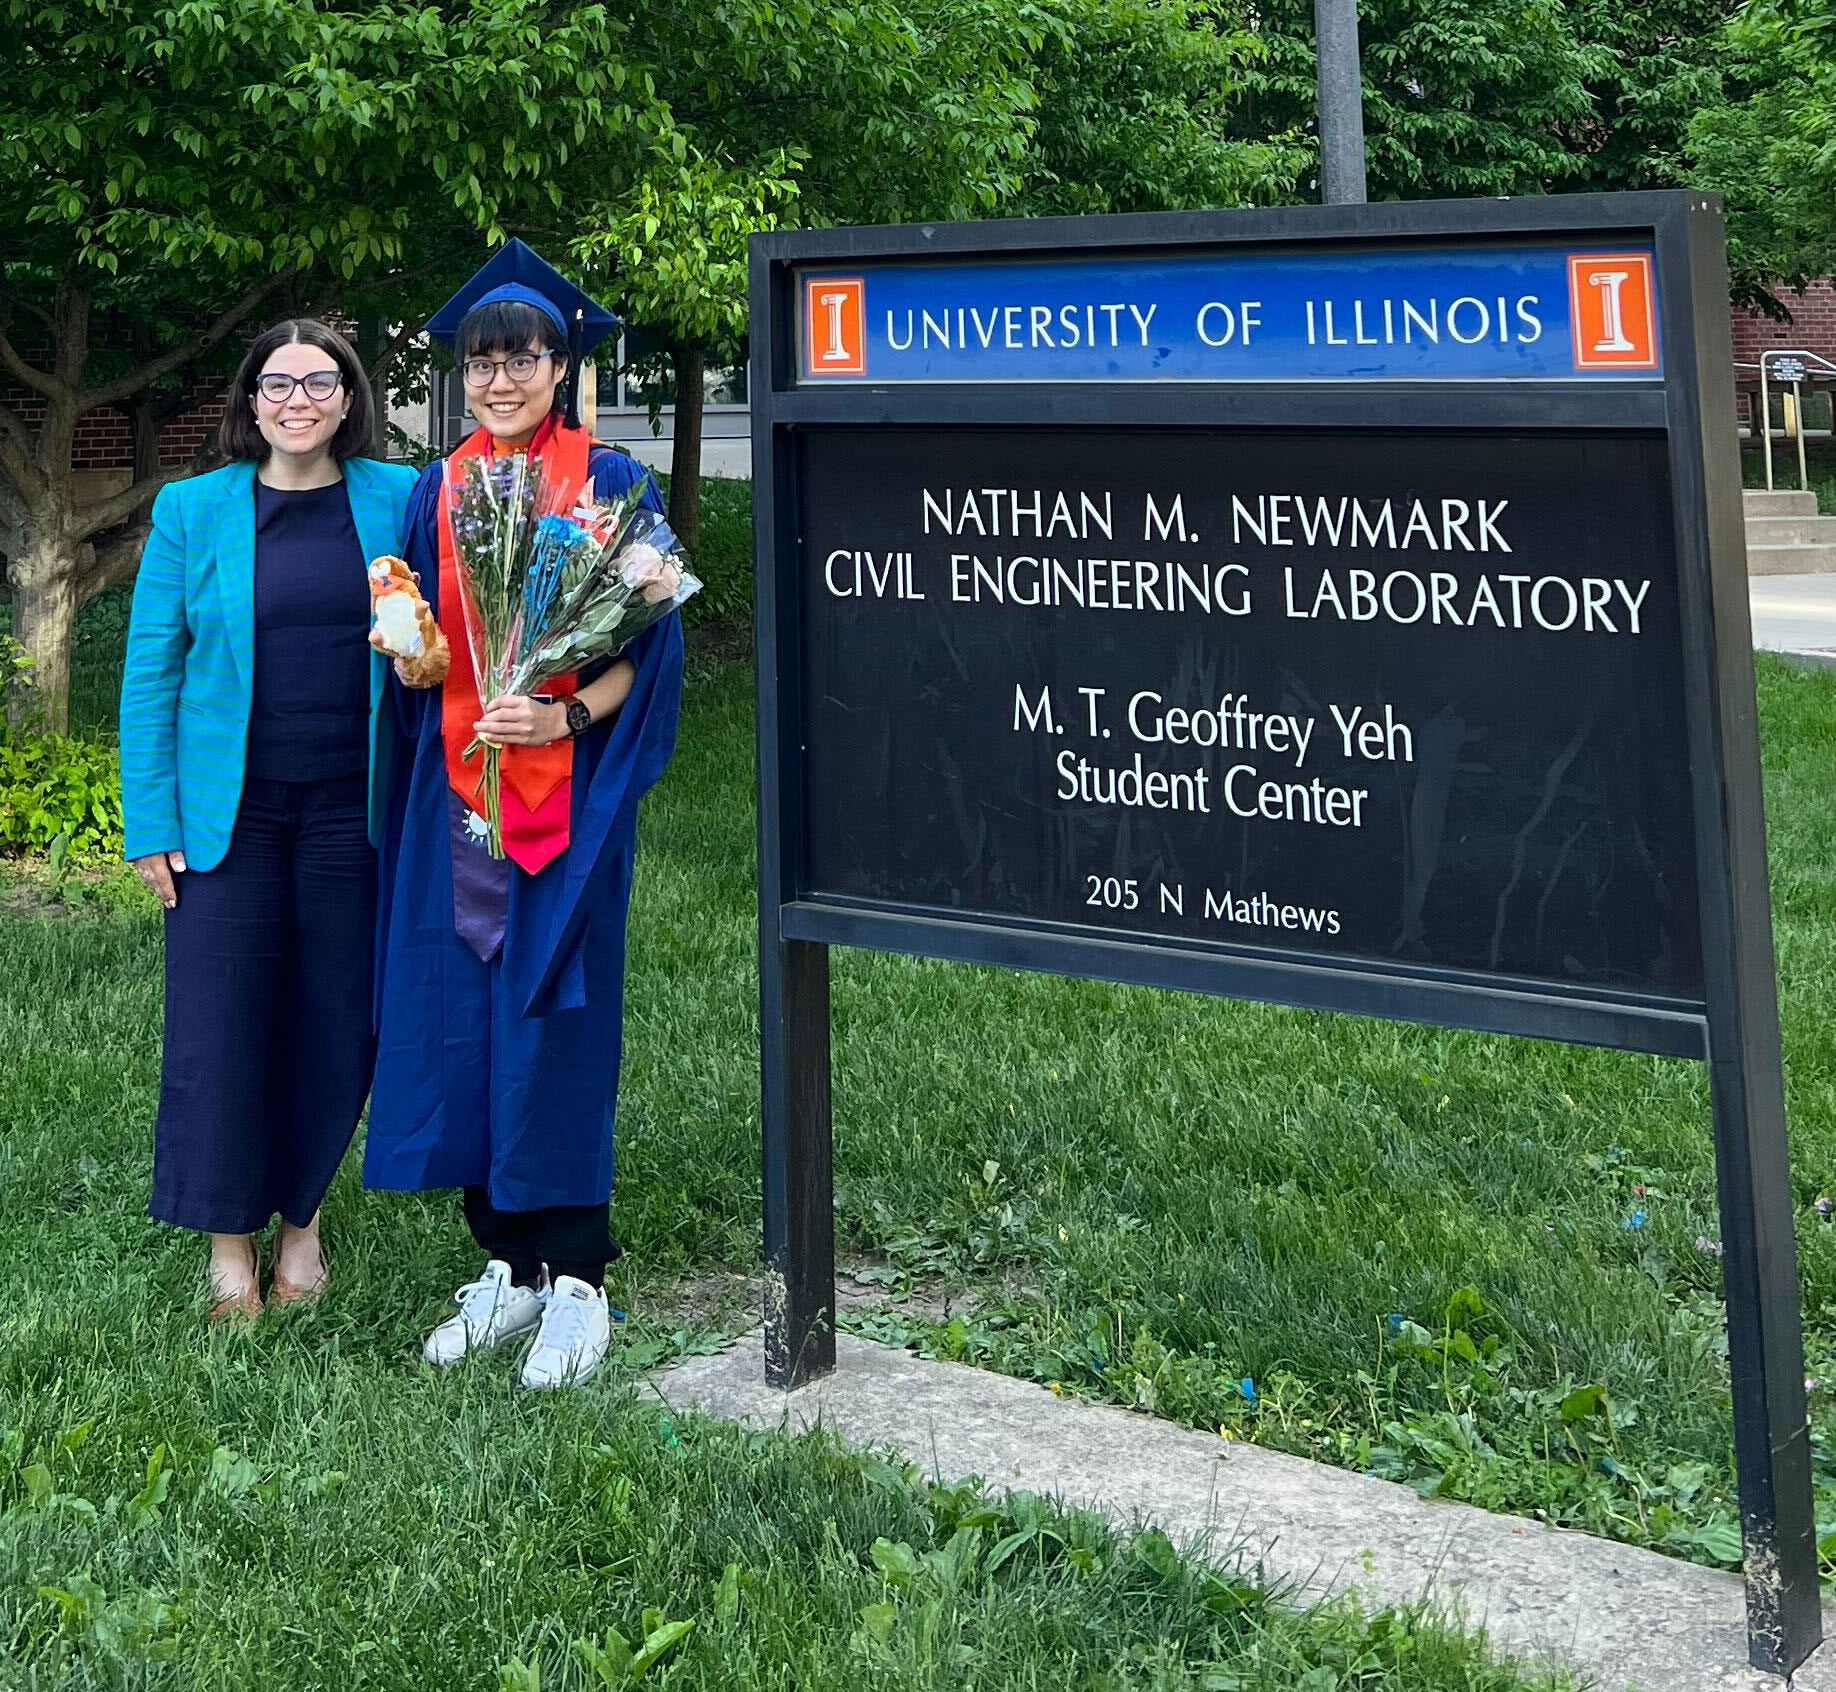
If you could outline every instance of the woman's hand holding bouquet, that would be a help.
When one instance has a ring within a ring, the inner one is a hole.
[[[562,677],[615,654],[699,589],[664,518],[638,504],[637,491],[606,502],[583,500],[569,506],[548,483],[539,464],[515,453],[498,459],[470,458],[449,469],[447,488],[468,645],[486,718],[499,698],[528,701]],[[490,827],[488,844],[494,856],[502,856],[498,800],[500,747],[481,735],[467,749],[468,758],[482,753],[479,808]],[[546,744],[519,718],[516,726],[532,736],[506,744]]]

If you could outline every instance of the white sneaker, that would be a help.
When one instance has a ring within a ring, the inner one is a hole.
[[[548,1291],[538,1333],[522,1368],[521,1385],[532,1390],[587,1382],[596,1374],[609,1348],[610,1318],[606,1293],[572,1276],[561,1276]]]
[[[512,1284],[510,1267],[505,1261],[490,1259],[478,1280],[460,1287],[455,1296],[459,1313],[436,1327],[423,1345],[426,1361],[441,1366],[456,1364],[472,1351],[494,1348],[536,1326],[542,1320],[543,1300],[533,1289]]]

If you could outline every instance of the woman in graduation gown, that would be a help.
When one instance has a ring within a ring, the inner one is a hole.
[[[438,686],[415,690],[413,666],[396,665],[401,751],[383,849],[377,980],[378,1053],[365,1162],[366,1185],[389,1190],[462,1189],[465,1219],[486,1262],[456,1296],[457,1312],[428,1335],[425,1357],[440,1365],[532,1334],[521,1377],[532,1388],[590,1379],[608,1349],[609,1313],[602,1277],[618,1250],[608,1227],[625,965],[626,914],[634,867],[637,806],[673,753],[684,659],[679,616],[671,615],[641,635],[614,661],[591,668],[548,699],[504,697],[481,709],[458,603],[444,465],[424,473],[408,505],[406,554],[450,647],[450,667]],[[512,242],[430,321],[429,331],[452,348],[477,428],[448,462],[524,450],[568,488],[600,499],[634,492],[656,510],[654,483],[628,456],[593,443],[559,409],[569,378],[614,322],[520,242]],[[503,860],[490,857],[474,807],[479,765],[461,754],[476,733],[502,744]]]

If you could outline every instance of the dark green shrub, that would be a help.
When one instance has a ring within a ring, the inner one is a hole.
[[[119,855],[124,840],[117,750],[72,736],[40,733],[31,712],[31,693],[25,685],[32,664],[17,642],[0,634],[0,857],[49,854],[59,867]]]
[[[686,607],[690,624],[715,623],[749,630],[753,613],[753,570],[752,485],[750,481],[708,477],[702,481],[701,537],[695,564],[704,588]]]
[[[64,855],[74,863],[118,856],[123,845],[118,756],[114,749],[67,736],[17,732],[0,726],[0,856],[38,855],[50,852],[61,838],[65,840]]]

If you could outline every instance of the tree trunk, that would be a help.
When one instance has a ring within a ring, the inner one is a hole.
[[[359,316],[357,323],[357,349],[361,366],[367,372],[376,370],[383,353],[387,335],[383,321],[373,313]],[[388,391],[386,371],[371,378],[374,405],[372,435],[368,448],[369,455],[379,460],[386,460],[388,456]]]
[[[672,344],[670,352],[675,388],[674,431],[668,520],[692,562],[699,545],[700,492],[705,370],[705,354],[701,347]]]
[[[9,338],[10,311],[0,311],[0,363],[14,384],[29,391],[37,416],[28,424],[21,407],[0,406],[0,471],[24,512],[5,577],[12,610],[12,634],[33,661],[30,689],[1,688],[10,718],[35,717],[50,731],[68,726],[71,661],[76,613],[94,594],[133,580],[157,488],[174,473],[158,469],[159,425],[184,404],[183,385],[196,361],[207,357],[271,298],[298,279],[293,269],[260,280],[197,333],[107,382],[84,385],[91,330],[91,295],[77,280],[74,261],[58,281],[49,316],[52,363],[45,369],[22,357]],[[133,420],[136,476],[124,490],[78,505],[73,458],[83,417],[110,406],[125,410]],[[170,378],[181,386],[163,399],[157,390]]]
[[[68,544],[56,535],[29,532],[25,544],[8,570],[14,637],[32,660],[29,689],[9,690],[9,706],[16,722],[35,713],[44,732],[64,732],[68,726],[72,647],[79,600],[79,577],[85,546]]]

